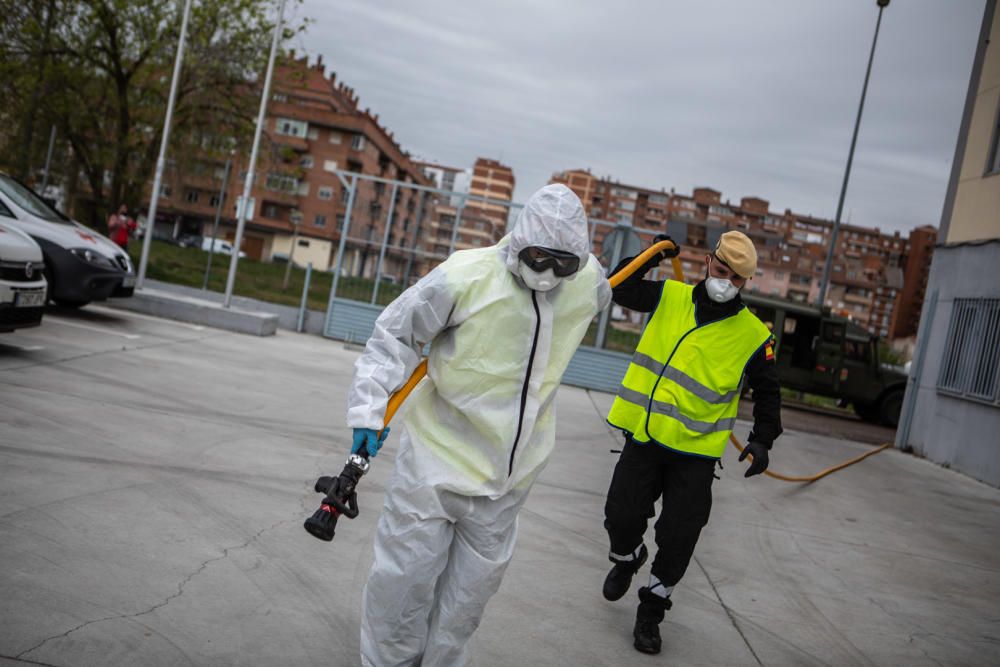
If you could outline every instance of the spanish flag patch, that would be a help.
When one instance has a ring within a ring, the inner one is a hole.
[[[765,345],[765,355],[766,361],[773,361],[775,357],[774,352],[774,341],[773,336]]]

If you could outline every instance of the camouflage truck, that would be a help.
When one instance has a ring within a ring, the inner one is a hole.
[[[810,305],[745,293],[743,298],[748,307],[772,329],[776,342],[776,362],[782,387],[797,391],[838,399],[841,405],[850,404],[858,416],[867,421],[894,427],[898,424],[907,378],[901,367],[879,362],[878,338],[848,319]]]

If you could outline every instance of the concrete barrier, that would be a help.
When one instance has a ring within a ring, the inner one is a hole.
[[[279,316],[271,313],[254,312],[237,308],[225,308],[219,302],[180,293],[147,287],[137,291],[131,298],[109,300],[106,305],[120,309],[242,333],[258,336],[267,336],[274,335],[278,327]]]

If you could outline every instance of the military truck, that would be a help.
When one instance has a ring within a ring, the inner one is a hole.
[[[842,405],[850,404],[858,416],[867,421],[894,427],[898,424],[907,378],[901,367],[879,362],[878,338],[848,319],[811,305],[744,293],[743,300],[752,311],[771,328],[776,342],[776,362],[782,387],[797,391],[839,399]]]

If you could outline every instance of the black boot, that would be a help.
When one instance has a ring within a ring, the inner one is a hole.
[[[615,564],[606,577],[603,587],[603,596],[610,601],[618,601],[628,590],[634,575],[641,567],[649,556],[645,545],[641,545],[639,555],[635,560],[626,562],[612,560]]]
[[[662,643],[658,626],[664,617],[665,611],[671,607],[671,602],[669,598],[664,598],[650,592],[648,588],[642,586],[639,590],[640,603],[637,612],[636,621],[633,633],[634,639],[634,648],[641,652],[649,654],[659,654]]]

